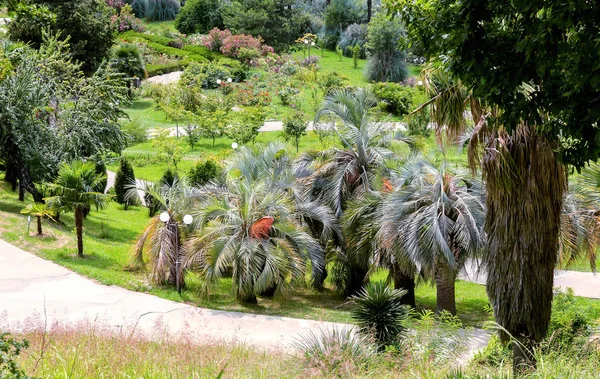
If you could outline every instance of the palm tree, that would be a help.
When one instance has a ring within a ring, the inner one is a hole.
[[[78,257],[83,257],[83,226],[84,210],[92,204],[96,204],[101,208],[105,205],[110,196],[96,191],[99,185],[106,179],[104,175],[95,173],[95,165],[91,162],[74,161],[68,164],[64,163],[60,166],[57,178],[50,187],[55,191],[55,195],[46,199],[48,206],[54,209],[74,211],[77,240]]]
[[[199,190],[188,185],[185,180],[175,177],[171,183],[162,182],[155,184],[146,182],[142,188],[136,188],[134,182],[129,185],[127,196],[133,198],[139,196],[137,190],[145,191],[145,198],[151,201],[151,205],[156,212],[166,212],[170,215],[168,223],[161,221],[158,215],[152,217],[138,240],[132,259],[132,267],[136,269],[146,268],[146,262],[150,263],[153,282],[160,284],[176,284],[177,276],[176,263],[178,258],[177,254],[186,236],[193,229],[193,225],[183,228],[183,236],[179,226],[185,214],[193,213],[193,207],[200,197]],[[179,275],[181,288],[185,287],[184,275]]]
[[[335,91],[328,95],[323,106],[318,112],[314,123],[337,135],[344,149],[333,148],[326,151],[304,153],[296,162],[296,171],[306,199],[330,207],[338,219],[342,217],[348,200],[371,190],[371,181],[383,167],[386,159],[393,156],[390,146],[395,139],[410,143],[410,139],[405,139],[400,133],[394,133],[386,123],[373,122],[370,113],[377,103],[375,96],[367,89],[358,89],[352,92],[347,90]],[[342,285],[341,292],[347,295],[355,294],[362,286],[367,278],[369,267],[344,250],[344,241],[337,241],[338,252],[336,256],[337,267],[335,273],[350,276],[336,281]],[[333,119],[331,123],[319,124],[325,118]]]
[[[532,365],[534,357],[527,353],[534,345],[545,337],[550,320],[553,292],[554,269],[557,264],[563,195],[566,188],[566,170],[557,158],[558,145],[537,132],[537,125],[521,124],[510,132],[495,123],[495,116],[501,111],[486,107],[456,80],[446,81],[434,79],[444,75],[444,69],[439,66],[429,71],[427,80],[437,84],[434,95],[426,105],[438,104],[430,108],[437,127],[450,140],[466,130],[465,110],[470,110],[473,122],[468,138],[469,164],[473,171],[481,164],[486,190],[486,205],[487,211],[485,225],[488,250],[481,262],[488,273],[486,286],[496,320],[508,333],[500,332],[501,341],[506,342],[511,334],[522,343],[513,345],[515,373],[524,363]],[[522,90],[526,97],[535,90],[524,84]],[[545,115],[540,115],[543,123]]]
[[[53,219],[54,214],[53,210],[48,207],[48,204],[42,203],[32,203],[27,205],[24,209],[22,209],[20,213],[23,214],[34,216],[37,218],[37,236],[43,236],[42,225],[42,218],[49,218]]]
[[[185,243],[185,267],[198,270],[205,279],[204,292],[208,293],[211,289],[229,269],[232,269],[233,291],[240,302],[257,303],[256,295],[267,295],[284,296],[294,281],[303,279],[307,260],[310,256],[313,265],[324,266],[317,259],[323,256],[320,244],[305,231],[294,211],[294,200],[286,191],[272,187],[268,181],[251,181],[242,179],[229,181],[221,193],[215,191],[202,202],[196,215],[199,227]]]
[[[403,169],[403,173],[410,172],[410,177],[404,177],[400,180],[408,184],[400,186],[386,197],[378,212],[379,224],[377,238],[383,247],[396,246],[413,262],[419,272],[423,270],[435,279],[437,293],[437,312],[446,311],[456,314],[455,293],[455,282],[457,271],[468,257],[472,257],[482,252],[485,242],[483,228],[485,213],[485,198],[481,184],[477,180],[450,172],[443,161],[439,168],[424,159],[413,162],[416,168]]]

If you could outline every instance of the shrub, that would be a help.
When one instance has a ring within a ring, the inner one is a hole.
[[[360,328],[360,332],[367,335],[373,333],[376,340],[381,348],[390,345],[394,345],[398,343],[400,338],[406,330],[406,322],[408,318],[409,308],[401,303],[402,296],[406,294],[405,290],[391,288],[384,282],[369,283],[358,295],[352,297],[355,306],[352,310],[352,318],[356,321]]]
[[[28,348],[29,344],[27,340],[18,340],[6,333],[0,333],[0,378],[13,379],[32,379],[20,367],[17,360],[22,351]]]
[[[148,6],[148,10],[146,16],[150,21],[161,21],[174,20],[179,12],[180,8],[179,0],[149,0]]]
[[[326,377],[331,377],[333,372],[340,377],[355,377],[356,371],[369,363],[376,353],[376,349],[369,339],[362,335],[354,333],[351,328],[342,328],[334,327],[321,329],[316,332],[310,331],[306,334],[301,335],[299,339],[294,343],[295,347],[304,354],[304,366],[313,371],[320,371],[313,376]]]
[[[268,90],[257,85],[252,83],[237,83],[232,86],[233,88],[232,96],[238,104],[246,106],[267,106],[272,102],[271,96]]]
[[[211,51],[219,53],[225,39],[233,34],[227,29],[221,30],[215,27],[205,36],[202,39],[202,44],[206,47]]]
[[[130,146],[136,144],[142,143],[148,140],[148,134],[146,128],[142,124],[137,117],[123,123],[121,130],[125,134]]]
[[[214,89],[219,88],[218,80],[225,81],[232,76],[227,67],[214,63],[191,63],[184,71],[180,79],[182,84],[186,86],[200,85],[203,89]]]
[[[287,106],[291,104],[296,96],[300,93],[300,89],[296,87],[292,86],[292,84],[286,84],[281,87],[277,92],[277,94],[280,99],[282,103],[282,105]]]
[[[111,22],[116,28],[119,32],[124,32],[130,30],[137,32],[143,32],[144,28],[140,20],[134,15],[130,4],[125,4],[120,10],[119,14],[111,16]]]
[[[100,157],[98,157],[94,160],[95,168],[95,172],[97,175],[101,175],[100,174],[104,176],[104,180],[100,181],[98,184],[97,188],[94,189],[95,192],[104,193],[108,183],[107,170],[104,160]]]
[[[403,33],[402,28],[398,20],[391,19],[383,12],[379,12],[369,24],[368,31],[368,42],[367,47],[371,55],[368,63],[366,75],[369,81],[375,81],[384,82],[388,81],[395,82],[400,82],[406,78],[407,74],[406,65],[403,52],[399,50],[399,46],[403,37]]]
[[[185,4],[175,20],[175,26],[178,31],[185,34],[201,33],[205,33],[216,27],[221,27],[223,22],[219,11],[220,5],[220,0],[188,0]]]
[[[125,156],[123,156],[120,161],[120,165],[115,178],[115,201],[120,204],[124,205],[126,210],[132,203],[127,195],[129,188],[132,184],[135,185],[135,177],[133,169],[131,165]]]
[[[147,77],[151,77],[164,74],[182,70],[183,68],[182,63],[172,63],[170,64],[148,64],[146,67]]]
[[[318,64],[320,60],[320,57],[318,56],[313,55],[313,56],[308,57],[301,61],[300,65],[303,67],[309,67],[307,68],[317,69],[319,68]]]
[[[306,120],[306,116],[301,112],[295,112],[284,119],[283,130],[283,135],[286,141],[293,141],[296,148],[297,154],[299,150],[299,144],[300,138],[306,134],[307,124]]]
[[[188,178],[191,185],[198,187],[200,187],[217,180],[222,174],[222,169],[213,159],[208,159],[204,161],[200,161],[196,162],[194,166],[188,171]]]
[[[299,67],[299,66],[295,60],[288,60],[281,66],[279,72],[284,75],[289,76],[293,76],[298,73]]]
[[[350,24],[342,34],[339,42],[339,46],[342,51],[344,56],[349,57],[353,57],[353,50],[356,45],[360,46],[359,47],[359,52],[358,57],[362,59],[366,58],[367,53],[366,44],[367,43],[368,27],[366,24]]]
[[[373,85],[373,92],[378,98],[384,102],[383,108],[388,112],[398,115],[404,115],[409,113],[413,102],[413,92],[409,87],[405,87],[397,83],[386,82],[384,83],[377,83]]]
[[[590,315],[594,313],[591,307],[578,304],[574,295],[573,291],[570,287],[566,292],[562,291],[555,295],[553,299],[552,313],[546,339],[543,345],[543,350],[546,351],[571,349],[578,350],[585,345],[591,334],[594,320]]]
[[[330,93],[335,90],[342,89],[348,86],[348,79],[343,75],[335,71],[333,71],[319,77],[319,85],[323,90],[326,95]]]
[[[263,47],[261,37],[255,38],[250,35],[239,34],[229,36],[224,39],[221,46],[220,51],[226,56],[239,59],[240,55],[240,51],[243,47],[248,50],[254,50],[260,55],[265,55],[271,52],[272,54],[273,50],[270,46]]]
[[[164,173],[162,177],[161,176],[160,184],[162,185],[173,186],[174,182],[179,179],[179,177],[177,173],[168,168]]]
[[[241,113],[241,121],[235,122],[227,127],[226,132],[229,138],[243,145],[253,141],[259,133],[259,129],[263,126],[266,119],[266,111],[261,107],[252,107],[244,109]]]
[[[361,23],[365,17],[365,4],[356,0],[331,0],[330,4],[325,11],[324,19],[324,23],[327,30],[335,32],[339,38],[340,33],[350,25],[356,23]],[[336,42],[333,46],[337,45],[337,39]]]

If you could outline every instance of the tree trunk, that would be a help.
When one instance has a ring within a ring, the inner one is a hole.
[[[435,261],[435,270],[436,292],[436,312],[439,313],[446,311],[456,316],[455,285],[455,274],[443,257],[437,255]]]
[[[349,281],[346,295],[351,296],[356,295],[362,289],[365,284],[368,284],[368,280],[367,275],[368,270],[366,270],[358,266],[354,266],[349,268]]]
[[[260,292],[260,296],[265,297],[270,297],[270,298],[274,297],[275,292],[277,287],[275,286],[277,285],[273,285],[261,293]]]
[[[75,222],[77,238],[77,243],[78,255],[79,257],[83,257],[83,208],[79,206],[75,208]]]
[[[509,334],[500,332],[501,341],[507,342],[510,335],[537,343],[546,336],[550,319],[552,306],[554,269],[557,262],[558,243],[563,193],[566,187],[566,169],[557,161],[556,144],[536,134],[534,127],[522,125],[510,134],[498,132],[491,141],[482,160],[483,175],[486,182],[486,201],[487,209],[485,229],[488,237],[488,252],[484,256],[484,267],[488,273],[486,287],[496,320]],[[523,353],[518,351],[515,360],[522,362]]]
[[[394,264],[391,269],[392,276],[394,283],[394,289],[403,289],[408,292],[401,298],[401,304],[411,306],[412,308],[416,308],[415,293],[415,283],[414,274],[405,272],[401,268]]]
[[[516,377],[535,371],[536,363],[535,355],[533,354],[534,350],[535,342],[524,336],[516,336],[516,341],[513,341],[513,376]],[[524,326],[522,330],[526,332],[526,328]]]
[[[41,216],[37,216],[37,233],[39,236],[43,235],[42,228],[42,218]]]
[[[19,193],[18,200],[22,202],[24,201],[25,194],[25,190],[23,186],[21,185],[19,185]]]
[[[251,295],[243,296],[238,294],[237,298],[239,302],[246,304],[258,304],[257,299],[255,295]]]
[[[371,21],[372,13],[372,0],[367,0],[367,23]]]

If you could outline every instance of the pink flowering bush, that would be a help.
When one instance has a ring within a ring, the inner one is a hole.
[[[123,0],[106,0],[107,5],[112,8],[115,8],[117,11],[118,14],[120,12],[122,7],[125,5],[125,1]]]
[[[250,35],[240,34],[238,35],[232,35],[228,37],[223,40],[223,44],[220,50],[226,56],[235,58],[239,58],[240,54],[240,49],[244,49],[257,51],[260,55],[264,55],[274,51],[272,47],[262,44],[262,37],[255,38]]]
[[[224,40],[233,34],[227,29],[221,30],[215,27],[205,36],[202,37],[202,44],[211,51],[216,52],[220,51]]]
[[[141,22],[133,13],[131,5],[125,3],[120,9],[120,14],[111,16],[111,22],[114,26],[115,23],[119,32],[124,32],[130,30],[137,32],[143,32],[144,28]]]

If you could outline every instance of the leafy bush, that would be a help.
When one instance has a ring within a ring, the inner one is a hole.
[[[124,122],[121,129],[124,133],[129,141],[129,145],[139,144],[148,140],[148,134],[146,128],[142,124],[138,118],[134,118],[129,121]]]
[[[241,113],[241,120],[233,123],[225,130],[228,137],[242,145],[246,144],[255,139],[259,132],[259,129],[263,126],[266,119],[266,111],[261,107],[250,107],[244,109]]]
[[[366,335],[373,334],[380,347],[397,344],[406,330],[406,322],[408,318],[409,308],[401,303],[402,296],[406,294],[405,290],[391,288],[385,283],[379,282],[369,284],[357,295],[352,297],[355,306],[352,310],[352,317],[356,321],[360,328],[360,332]]]
[[[148,64],[146,67],[147,76],[150,77],[169,73],[182,70],[183,68],[182,63],[173,63],[171,64]]]
[[[382,83],[377,83],[373,85],[373,91],[376,96],[383,101],[383,108],[388,112],[398,115],[403,115],[407,114],[411,111],[411,107],[413,103],[413,92],[409,87],[405,87],[397,83],[386,82]]]
[[[220,51],[226,56],[239,59],[241,49],[254,50],[260,55],[265,55],[274,51],[270,46],[263,45],[261,37],[256,38],[249,35],[239,34],[229,36],[224,39],[221,46]]]
[[[238,104],[246,106],[267,106],[271,104],[272,99],[268,89],[262,87],[256,84],[250,83],[244,82],[246,83],[237,83],[232,86],[233,90],[231,95],[235,100]]]
[[[219,9],[220,7],[220,0],[188,0],[185,4],[175,20],[175,26],[178,31],[185,34],[201,33],[205,33],[214,28],[222,26],[222,20]]]
[[[367,53],[366,44],[367,43],[368,27],[366,24],[350,24],[342,34],[340,38],[339,46],[342,50],[344,56],[349,57],[353,57],[353,49],[357,44],[360,48],[358,56],[361,60],[362,59],[366,58]]]
[[[176,17],[180,10],[180,4],[179,0],[149,0],[148,6],[148,10],[146,16],[148,20],[153,21],[160,21],[175,20]]]
[[[543,345],[545,351],[571,349],[579,350],[587,341],[592,332],[592,327],[595,320],[591,316],[593,312],[590,306],[584,306],[577,304],[573,291],[570,287],[566,292],[560,292],[554,296],[551,318],[546,339]]]
[[[284,75],[289,76],[293,76],[298,73],[299,67],[299,66],[295,60],[287,60],[280,68],[279,72]]]
[[[320,60],[319,56],[314,55],[309,57],[308,57],[301,61],[300,64],[302,67],[306,67],[314,69],[318,69],[319,68],[318,64]]]
[[[328,94],[335,90],[342,89],[348,86],[349,81],[345,76],[335,71],[333,71],[319,77],[319,85],[323,90],[324,94]]]
[[[225,81],[232,76],[227,67],[214,63],[191,63],[184,71],[180,79],[182,84],[186,86],[199,85],[205,89],[214,89],[219,88],[218,80]]]
[[[22,370],[16,360],[23,350],[29,347],[28,341],[24,340],[20,341],[11,336],[7,333],[2,333],[0,336],[0,378],[13,379],[33,379]]]
[[[161,176],[160,184],[162,185],[173,186],[174,182],[179,179],[179,177],[177,173],[168,168],[164,173],[162,177]]]
[[[407,72],[404,53],[399,48],[403,34],[402,27],[398,20],[389,18],[385,12],[379,12],[372,20],[369,24],[368,31],[368,42],[367,47],[371,55],[368,63],[366,75],[369,81],[386,82],[400,82],[406,78]]]
[[[280,99],[282,103],[282,105],[287,106],[291,104],[296,96],[300,93],[300,89],[294,86],[291,83],[287,83],[277,90],[277,94]]]
[[[354,0],[331,0],[330,4],[325,11],[324,20],[325,27],[329,30],[337,32],[338,39],[342,31],[352,24],[357,23],[361,23],[365,18],[365,2]]]
[[[200,187],[218,179],[222,173],[222,169],[213,159],[208,159],[204,161],[200,161],[196,162],[194,166],[192,166],[188,172],[188,177],[189,181],[193,186]]]
[[[129,186],[135,185],[135,177],[133,169],[127,158],[123,156],[120,161],[120,165],[115,178],[115,200],[116,202],[125,206],[125,210],[130,205],[132,205],[131,201],[128,198],[127,193],[129,190]]]
[[[333,372],[340,377],[354,377],[357,370],[366,366],[376,353],[376,349],[369,339],[362,335],[354,333],[351,328],[335,328],[320,329],[316,333],[312,330],[301,336],[294,344],[299,351],[303,352],[305,361],[304,365],[312,371],[317,371],[315,376],[324,377],[331,377]]]
[[[111,22],[116,28],[119,32],[124,32],[130,30],[137,32],[143,32],[144,28],[140,20],[134,15],[131,7],[129,4],[125,4],[120,10],[119,14],[111,16]]]

